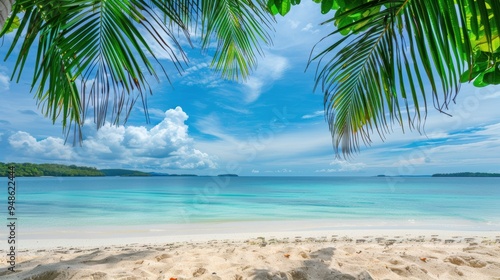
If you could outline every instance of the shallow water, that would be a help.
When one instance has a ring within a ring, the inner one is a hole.
[[[52,227],[65,228],[88,225],[103,226],[126,225],[149,225],[246,221],[335,220],[338,226],[358,221],[383,221],[387,223],[404,221],[419,224],[462,223],[474,227],[500,229],[500,178],[453,178],[411,177],[407,178],[373,177],[148,177],[119,177],[67,178],[46,177],[42,178],[17,178],[16,216],[21,227],[31,229]],[[6,190],[0,200],[7,202]]]

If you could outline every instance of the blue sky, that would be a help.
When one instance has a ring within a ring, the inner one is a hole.
[[[377,175],[414,175],[466,171],[500,172],[500,87],[475,88],[471,85],[463,85],[456,103],[449,108],[451,118],[430,108],[424,135],[395,127],[383,142],[374,134],[372,146],[364,148],[350,160],[336,159],[327,124],[323,115],[323,97],[320,91],[314,92],[314,67],[304,72],[312,46],[333,27],[318,25],[323,19],[316,4],[307,2],[295,8],[284,18],[278,18],[273,46],[264,49],[265,56],[260,59],[258,68],[247,81],[238,83],[223,80],[209,68],[210,56],[197,49],[185,48],[190,61],[182,77],[172,69],[167,69],[172,84],[163,77],[159,83],[152,81],[153,95],[147,98],[151,123],[146,123],[141,105],[136,104],[127,123],[123,126],[106,126],[97,131],[90,121],[84,128],[84,140],[81,147],[65,143],[60,123],[55,124],[43,117],[29,90],[30,77],[28,71],[19,84],[9,80],[14,57],[0,64],[0,162],[46,162],[94,166],[100,168],[130,168],[156,172],[202,174],[237,173],[241,175],[272,176],[310,176]],[[8,36],[0,47],[0,55],[3,59],[12,38]]]

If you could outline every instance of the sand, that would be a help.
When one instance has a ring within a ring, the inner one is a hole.
[[[428,232],[360,231],[339,230],[331,232],[326,231],[305,233],[289,232],[282,234],[265,233],[262,237],[254,233],[245,236],[239,235],[232,238],[220,234],[215,240],[203,240],[204,235],[175,242],[162,241],[150,243],[145,242],[122,244],[112,239],[96,239],[93,243],[108,243],[112,245],[87,246],[93,242],[71,246],[67,243],[63,246],[42,248],[41,244],[17,252],[16,273],[9,273],[6,264],[6,250],[1,251],[0,279],[35,279],[40,280],[57,279],[163,279],[172,280],[197,279],[216,280],[261,279],[312,280],[385,279],[500,279],[500,233],[490,232]],[[67,242],[77,243],[82,241],[71,240]],[[121,243],[131,240],[122,238]]]

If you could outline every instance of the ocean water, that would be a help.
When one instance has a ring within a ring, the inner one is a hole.
[[[500,229],[500,178],[443,178],[421,177],[416,178],[352,177],[141,177],[123,177],[59,178],[55,177],[33,178],[16,178],[17,187],[16,200],[16,216],[24,229],[51,228],[70,228],[84,225],[103,226],[183,224],[246,221],[275,221],[334,220],[340,226],[357,222],[379,221],[389,225],[393,223],[422,224],[462,223],[473,228]],[[3,191],[0,198],[5,206],[3,212],[7,215],[7,192]],[[4,182],[7,190],[7,178]]]

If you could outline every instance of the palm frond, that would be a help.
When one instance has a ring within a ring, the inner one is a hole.
[[[210,1],[202,1],[202,30],[203,38],[202,45],[204,49],[209,48],[211,41],[215,36],[217,45],[211,66],[224,77],[233,80],[237,80],[240,78],[246,78],[255,67],[257,63],[257,54],[262,54],[261,43],[267,44],[271,44],[271,39],[268,33],[271,29],[272,17],[266,10],[266,4],[261,0],[214,0]]]
[[[111,113],[112,123],[119,123],[123,112],[138,98],[144,100],[150,90],[147,77],[158,78],[157,71],[151,61],[155,61],[162,66],[142,33],[147,32],[163,49],[180,72],[182,68],[182,63],[186,58],[174,32],[174,28],[180,28],[188,37],[187,28],[183,20],[189,8],[172,1],[115,0],[47,1],[17,0],[14,6],[14,14],[24,11],[21,24],[16,33],[8,57],[19,41],[23,41],[13,74],[20,77],[31,49],[38,45],[32,89],[36,89],[35,96],[43,108],[43,112],[54,121],[61,116],[64,128],[73,123],[78,126],[82,125],[88,109],[93,107],[95,124],[100,128],[106,121],[106,116]],[[165,18],[169,19],[169,24],[165,24]],[[20,40],[25,32],[26,38]]]
[[[217,44],[212,66],[226,78],[233,79],[246,78],[257,63],[256,53],[262,53],[261,44],[268,44],[272,41],[267,31],[271,29],[272,16],[268,13],[262,0],[213,0],[209,1],[191,0],[166,1],[162,0],[64,0],[58,1],[28,0],[18,0],[13,7],[15,15],[24,13],[20,26],[17,31],[7,57],[11,55],[17,45],[22,46],[12,75],[19,81],[29,55],[34,51],[36,55],[36,62],[32,84],[32,88],[44,114],[54,121],[61,117],[64,127],[81,126],[86,118],[88,110],[93,110],[94,121],[99,129],[111,114],[111,123],[119,123],[122,116],[126,117],[136,100],[142,100],[146,110],[146,97],[149,92],[148,77],[159,78],[155,65],[159,65],[164,74],[168,76],[146,39],[145,33],[164,49],[179,72],[183,71],[183,64],[187,59],[178,40],[180,34],[190,42],[190,27],[201,22],[202,42],[205,49],[209,49],[214,38]]]
[[[326,36],[315,48],[328,44],[326,48],[310,59],[318,62],[316,87],[320,85],[325,97],[325,110],[336,152],[347,157],[352,153],[358,151],[361,143],[369,145],[371,141],[370,136],[375,130],[383,140],[395,122],[403,128],[405,122],[410,129],[421,130],[427,113],[428,94],[432,94],[433,106],[443,113],[454,99],[460,87],[460,77],[466,69],[473,69],[475,62],[474,57],[478,47],[471,42],[469,22],[477,20],[476,25],[483,28],[482,38],[490,50],[495,50],[494,41],[498,34],[497,29],[487,25],[493,17],[500,18],[497,5],[489,5],[488,1],[421,0],[417,1],[408,0],[402,1],[383,0],[368,2],[351,9],[339,12],[328,22],[345,23],[339,29]],[[471,16],[467,5],[472,4],[479,12],[477,17]],[[356,20],[350,20],[361,14],[366,15]],[[337,40],[339,33],[348,35]]]

